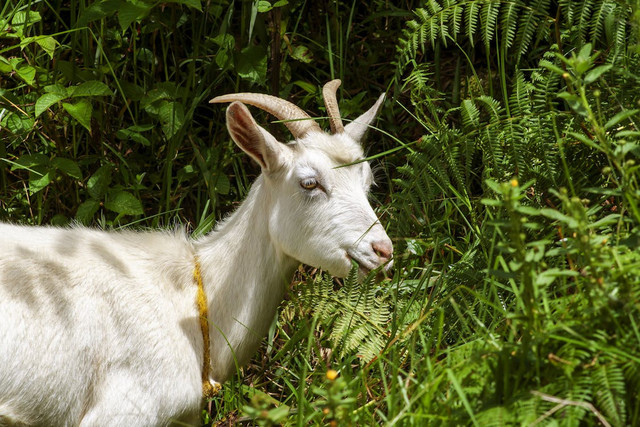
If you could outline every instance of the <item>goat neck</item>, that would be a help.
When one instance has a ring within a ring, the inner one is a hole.
[[[253,185],[248,196],[239,209],[208,235],[196,242],[196,253],[201,262],[204,285],[209,301],[209,317],[211,336],[212,379],[220,383],[230,377],[235,371],[234,367],[243,366],[255,351],[275,316],[279,304],[283,299],[285,291],[298,262],[282,252],[272,241],[269,234],[269,217],[264,213],[270,211],[269,191],[264,191],[265,177],[261,176]]]

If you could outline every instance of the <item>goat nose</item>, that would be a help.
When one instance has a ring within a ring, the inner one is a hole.
[[[383,262],[385,262],[391,259],[393,252],[393,248],[392,244],[390,240],[383,240],[372,243],[372,248],[376,255],[381,258]]]

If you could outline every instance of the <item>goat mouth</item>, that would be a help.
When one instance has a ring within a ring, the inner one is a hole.
[[[350,251],[346,251],[346,257],[350,264],[355,261],[358,265],[358,270],[361,277],[365,277],[369,275],[372,271],[378,269],[376,277],[381,280],[387,277],[391,269],[393,264],[393,260],[391,260],[379,265],[374,265],[373,263],[369,262],[362,261],[352,253]]]
[[[376,267],[370,267],[364,262],[359,259],[347,250],[346,255],[346,256],[349,261],[349,263],[351,263],[355,261],[358,265],[358,269],[361,274],[366,276],[367,275]]]

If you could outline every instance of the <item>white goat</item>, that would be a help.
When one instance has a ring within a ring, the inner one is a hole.
[[[346,276],[354,259],[364,272],[391,264],[392,244],[366,198],[373,176],[359,143],[381,105],[384,95],[365,114],[343,128],[334,94],[341,81],[335,80],[326,84],[323,92],[333,134],[327,134],[297,106],[276,97],[247,93],[220,96],[211,102],[232,102],[227,110],[227,127],[235,143],[261,165],[262,172],[239,209],[207,236],[192,241],[184,234],[165,232],[107,232],[79,227],[59,228],[0,224],[0,425],[95,426],[167,425],[177,421],[197,424],[205,387],[223,382],[251,357],[272,321],[296,266],[301,262],[324,269],[337,276]],[[260,108],[285,121],[296,140],[283,145],[256,123],[243,102]],[[196,300],[201,286],[209,301],[199,311]],[[208,308],[208,322],[200,323]]]

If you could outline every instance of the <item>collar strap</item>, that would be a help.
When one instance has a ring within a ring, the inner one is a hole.
[[[210,340],[208,318],[208,308],[207,297],[204,289],[199,259],[196,255],[194,258],[194,279],[197,285],[197,291],[196,302],[199,313],[199,318],[203,339],[203,357],[202,380],[202,391],[204,398],[211,400],[217,394],[221,387],[219,383],[212,384],[209,378],[210,370]]]

